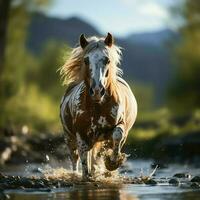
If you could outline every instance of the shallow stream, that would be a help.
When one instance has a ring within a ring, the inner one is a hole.
[[[40,189],[19,189],[5,190],[4,192],[9,199],[18,200],[47,200],[56,199],[79,200],[133,200],[137,199],[146,200],[146,199],[151,200],[170,200],[174,199],[179,200],[185,199],[190,200],[200,200],[200,189],[191,187],[187,184],[193,176],[200,175],[200,167],[187,164],[170,164],[165,168],[157,169],[155,175],[154,173],[153,179],[158,182],[156,185],[138,184],[131,184],[129,183],[109,185],[105,184],[100,185],[96,184],[94,187],[89,184],[75,184],[69,187],[62,188]],[[55,163],[47,165],[36,165],[27,163],[26,165],[22,165],[15,167],[14,166],[6,167],[2,170],[4,174],[13,175],[29,176],[34,175],[40,176],[41,173],[44,173],[43,169],[54,169],[59,173],[61,173],[61,164],[55,164]],[[151,166],[152,162],[151,160],[134,160],[128,162],[126,166],[121,170],[121,174],[125,177],[133,177],[148,176],[153,170]],[[170,179],[175,173],[188,173],[192,176],[184,179],[180,179],[180,184],[176,185],[172,185],[168,183]],[[54,165],[57,165],[58,168],[56,170]]]

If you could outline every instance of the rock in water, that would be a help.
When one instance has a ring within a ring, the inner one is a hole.
[[[186,178],[190,179],[191,177],[192,176],[188,173],[178,173],[176,174],[172,177],[182,178]]]
[[[200,188],[200,184],[196,182],[192,182],[191,187],[195,189],[199,189]]]
[[[145,184],[150,185],[157,185],[157,181],[153,180],[154,179],[150,179],[146,181]]]
[[[169,184],[175,185],[179,185],[180,183],[180,182],[177,178],[173,178],[169,180]]]

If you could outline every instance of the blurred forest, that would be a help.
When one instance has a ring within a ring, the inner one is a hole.
[[[43,48],[42,53],[38,56],[35,55],[28,50],[26,46],[27,34],[27,28],[30,22],[31,16],[32,14],[30,10],[39,8],[41,6],[48,6],[49,1],[45,0],[41,1],[37,0],[25,1],[13,1],[9,8],[6,40],[5,55],[4,61],[1,67],[1,78],[0,93],[1,91],[0,106],[1,113],[0,120],[0,126],[7,129],[20,131],[20,129],[24,126],[28,127],[34,131],[38,130],[43,131],[51,130],[51,132],[58,131],[59,129],[59,107],[60,99],[63,93],[63,89],[60,82],[59,73],[55,73],[61,65],[63,50],[68,51],[68,47],[56,41],[48,41]]]
[[[53,132],[57,132],[61,131],[59,119],[59,104],[65,88],[61,87],[61,83],[59,73],[56,73],[58,69],[63,63],[70,51],[70,46],[64,41],[52,39],[45,42],[40,53],[36,55],[27,48],[28,27],[32,17],[36,11],[40,10],[41,7],[48,7],[51,2],[50,0],[12,0],[8,1],[0,0],[0,6],[2,11],[0,17],[2,29],[1,41],[0,76],[0,126],[2,130],[7,129],[11,131],[21,131],[24,126],[33,132],[43,132],[48,131]],[[176,44],[169,47],[173,55],[171,58],[174,63],[174,69],[173,79],[169,85],[162,105],[156,106],[154,102],[155,98],[154,87],[142,82],[131,80],[129,81],[137,98],[139,106],[139,110],[138,125],[141,121],[150,120],[159,120],[161,116],[165,118],[179,114],[194,116],[200,118],[200,111],[198,111],[200,104],[200,86],[199,82],[200,66],[200,48],[198,45],[200,42],[200,4],[194,0],[187,0],[180,3],[176,8],[172,9],[172,14],[175,18],[181,18],[182,23],[178,31],[180,39]]]
[[[180,37],[180,41],[175,48],[175,57],[174,57],[177,67],[177,71],[173,81],[171,84],[169,91],[169,99],[170,104],[175,111],[179,111],[183,113],[191,112],[193,110],[200,108],[200,81],[199,77],[200,71],[200,46],[198,45],[200,42],[200,3],[195,0],[187,0],[181,5],[173,9],[174,13],[173,13],[175,18],[178,17],[183,23],[179,29]]]

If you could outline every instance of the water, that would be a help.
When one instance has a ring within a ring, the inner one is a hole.
[[[50,192],[45,190],[34,190],[30,189],[26,190],[8,190],[5,192],[9,195],[9,199],[20,200],[27,200],[25,199],[34,200],[49,200],[53,199],[80,200],[139,200],[137,199],[146,200],[174,200],[172,199],[180,200],[184,199],[195,200],[200,199],[200,189],[193,189],[183,184],[179,186],[173,186],[169,185],[166,181],[162,181],[164,182],[155,186],[151,186],[143,184],[131,184],[115,185],[111,186],[106,185],[93,187],[90,185],[75,185],[69,188],[53,189]],[[185,165],[174,164],[168,166],[170,167],[163,169],[158,169],[155,175],[155,179],[164,180],[167,178],[172,177],[175,173],[186,172],[190,173],[193,176],[200,174],[200,169],[190,165]],[[127,167],[130,171],[124,176],[132,176],[149,175],[152,171],[150,166],[152,161],[136,160],[128,163]],[[27,164],[26,166],[19,166],[14,168],[12,167],[4,169],[8,174],[21,175],[26,175],[39,174],[41,169],[45,167],[41,165],[31,165]],[[38,169],[39,166],[39,171],[33,169]]]

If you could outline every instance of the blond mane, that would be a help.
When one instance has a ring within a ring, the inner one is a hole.
[[[121,48],[116,45],[113,44],[111,47],[107,47],[104,42],[104,38],[98,38],[94,36],[86,39],[90,42],[89,43],[84,50],[82,49],[80,45],[74,48],[73,49],[69,57],[65,63],[59,70],[60,70],[60,74],[64,85],[77,84],[83,81],[84,79],[85,68],[84,61],[84,56],[88,53],[96,48],[100,48],[106,51],[109,57],[110,61],[109,66],[108,87],[110,91],[111,94],[115,96],[116,99],[118,96],[116,91],[117,83],[116,85],[117,78],[123,74],[122,70],[119,67],[121,60]]]

